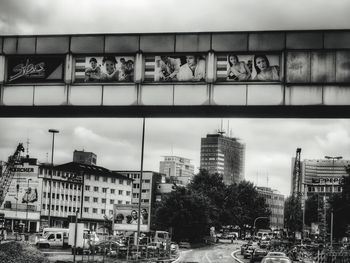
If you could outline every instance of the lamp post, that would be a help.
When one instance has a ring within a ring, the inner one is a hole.
[[[49,200],[48,219],[49,226],[51,227],[51,207],[52,189],[52,184],[53,170],[53,166],[54,148],[54,143],[55,133],[59,133],[59,131],[54,129],[49,129],[48,132],[52,133],[52,147],[51,164],[51,171],[49,183],[49,191],[50,195]]]
[[[339,160],[343,158],[342,156],[325,156],[326,159],[332,159],[332,174],[334,177],[334,164],[335,160]],[[331,223],[330,221],[331,227],[330,240],[330,244],[332,248],[333,242],[333,210],[331,210]],[[333,185],[334,180],[332,180],[332,194],[334,191],[334,183]],[[332,179],[334,179],[333,177]]]
[[[33,180],[32,179],[28,179],[27,182],[27,186],[26,201],[26,220],[27,232],[29,232],[29,228],[28,215],[28,210],[29,194],[29,181]]]

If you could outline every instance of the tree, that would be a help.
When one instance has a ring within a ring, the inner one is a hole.
[[[318,215],[319,210],[317,210],[321,207],[323,207],[323,201],[321,197],[317,194],[316,194],[307,198],[305,202],[305,224],[309,226],[311,226],[311,223],[315,223],[320,221]]]
[[[301,200],[300,196],[291,196],[286,199],[285,204],[285,214],[284,212],[285,218],[285,226],[288,230],[290,232],[302,231],[302,217]]]
[[[343,177],[343,180],[341,185],[342,189],[342,192],[338,194],[334,194],[329,201],[330,205],[330,209],[333,213],[333,217],[334,223],[333,222],[334,230],[333,234],[335,238],[340,238],[346,236],[350,236],[350,176],[348,175]],[[350,174],[350,165],[346,169],[347,173]]]
[[[193,179],[189,186],[190,191],[196,192],[200,195],[205,196],[209,201],[209,214],[210,222],[211,226],[215,226],[216,228],[220,228],[222,224],[222,218],[225,213],[224,209],[226,189],[228,187],[223,183],[223,179],[221,175],[217,173],[213,174],[209,174],[207,170],[202,169]]]
[[[247,224],[253,226],[254,220],[258,217],[269,217],[271,213],[267,204],[266,203],[264,198],[259,195],[253,183],[247,181],[243,181],[238,184],[234,184],[227,187],[226,195],[225,210],[227,216],[230,221],[231,219],[231,224],[237,225],[243,228],[243,226]],[[268,220],[261,220],[257,222],[257,228],[268,228],[269,223]]]
[[[172,227],[173,233],[173,240],[178,241],[185,239],[192,241],[200,240],[200,239],[209,234],[210,221],[209,212],[211,206],[210,201],[204,196],[196,192],[183,187],[179,187],[164,198],[158,205],[156,212],[156,223],[157,229],[162,229],[166,230]]]

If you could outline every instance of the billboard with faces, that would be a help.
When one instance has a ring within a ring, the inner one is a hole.
[[[275,82],[281,80],[280,61],[280,55],[276,54],[239,54],[231,53],[217,56],[217,62],[216,66],[217,70],[217,81],[249,82]]]
[[[196,82],[205,81],[206,77],[206,59],[205,55],[201,54],[188,54],[184,55],[164,54],[166,55],[148,56],[145,57],[145,65],[144,80],[147,82]]]
[[[132,56],[124,56],[106,55],[104,56],[93,56],[75,57],[75,82],[87,83],[104,82],[134,82],[134,62],[135,58]]]
[[[138,221],[140,219],[140,230],[144,232],[148,232],[150,228],[150,206],[145,204],[141,204],[141,212],[139,216],[138,209],[138,205],[130,205],[114,204],[114,230],[119,231],[137,231]]]

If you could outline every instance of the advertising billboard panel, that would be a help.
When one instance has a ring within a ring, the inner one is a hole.
[[[7,83],[11,84],[14,83],[35,83],[58,82],[63,82],[64,62],[65,61],[63,56],[37,56],[33,55],[31,56],[9,56],[7,59]]]
[[[280,81],[280,55],[274,54],[233,54],[217,55],[217,81],[226,81],[247,82],[251,81],[258,82],[271,82]]]
[[[114,204],[114,229],[118,231],[137,231],[138,220],[140,220],[140,230],[143,232],[148,232],[150,229],[150,206],[146,204],[141,204],[141,213],[139,217],[138,212],[138,205],[130,205]]]
[[[132,56],[121,56],[110,55],[106,56],[97,56],[75,57],[75,82],[93,83],[98,82],[132,82],[134,79],[134,62],[135,58]]]
[[[41,198],[40,193],[40,188],[38,174],[38,166],[34,166],[24,163],[23,166],[18,166],[13,168],[14,176],[7,193],[3,204],[3,208],[14,210],[40,211]]]
[[[166,82],[180,82],[195,81],[193,82],[205,81],[206,75],[206,59],[204,55],[193,54],[181,55],[183,56],[175,55],[147,56],[145,59],[145,73],[144,77],[145,81]]]

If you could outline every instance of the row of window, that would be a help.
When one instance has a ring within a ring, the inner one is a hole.
[[[97,203],[99,202],[99,198],[97,197],[92,197],[92,200],[90,196],[84,196],[84,201],[86,202],[90,202],[91,199],[93,203]],[[107,199],[105,198],[101,198],[101,203],[105,204],[107,201]],[[115,200],[114,199],[110,199],[109,202],[111,204],[115,204]],[[122,200],[118,200],[117,204],[118,202],[118,204],[122,204]]]
[[[92,208],[91,211],[93,214],[97,214],[99,209],[97,208]],[[88,207],[84,207],[84,212],[86,213],[90,213],[90,208]],[[100,214],[105,215],[106,213],[106,209],[100,209]],[[109,210],[109,215],[113,215],[114,214],[113,210]]]
[[[102,193],[108,193],[108,188],[110,191],[110,194],[115,194],[116,192],[116,190],[114,189],[110,189],[109,188],[105,187],[102,187]],[[90,191],[92,189],[90,185],[85,185],[85,189],[86,191]],[[94,186],[93,189],[94,192],[99,192],[99,188],[100,189],[98,186]],[[118,195],[123,195],[124,193],[124,190],[118,190]],[[125,191],[126,192],[126,196],[130,196],[131,192],[132,191]]]
[[[39,174],[42,175],[51,175],[52,173],[52,176],[62,177],[62,178],[74,181],[81,181],[81,177],[78,175],[74,173],[69,172],[52,170],[47,168],[39,167]]]
[[[327,187],[321,186],[317,187],[309,186],[308,188],[308,192],[333,192],[332,187],[333,186],[325,186]],[[334,187],[334,192],[340,192],[342,191],[342,187],[338,186],[336,187]]]
[[[52,183],[52,187],[63,188],[75,190],[81,190],[81,185],[73,184],[65,182],[59,182],[53,181]],[[46,187],[50,184],[49,183],[46,179],[44,182],[45,187]]]
[[[52,193],[51,195],[51,193],[43,192],[43,198],[49,198],[51,197],[52,199],[56,199],[60,200],[58,199],[69,201],[76,201],[76,200],[80,201],[80,196],[71,195],[65,194]]]
[[[51,205],[51,211],[69,212],[76,212],[76,207],[67,206]],[[42,205],[42,209],[44,210],[49,209],[49,205],[43,204]]]
[[[111,178],[104,176],[102,176],[94,175],[92,180],[92,175],[86,175],[86,180],[100,181],[101,179],[99,178],[102,178],[102,182],[106,182],[115,184],[117,181],[117,179],[115,178]],[[131,181],[128,180],[118,179],[118,183],[121,185],[124,185],[124,181],[126,181],[126,184],[129,185],[131,184]]]

